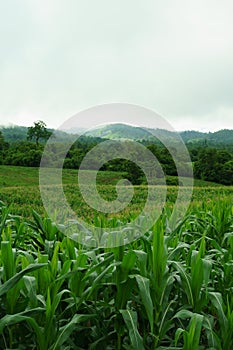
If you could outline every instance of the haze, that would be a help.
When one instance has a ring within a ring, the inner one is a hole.
[[[68,118],[82,110],[100,104],[114,102],[131,103],[144,106],[155,111],[164,117],[178,130],[191,130],[211,131],[227,128],[233,128],[233,23],[232,18],[233,4],[231,0],[220,1],[214,0],[196,1],[178,0],[117,1],[101,0],[96,1],[62,0],[9,0],[0,2],[0,125],[14,124],[29,126],[36,120],[44,120],[49,127],[57,128]],[[92,124],[90,120],[80,120],[80,127]]]

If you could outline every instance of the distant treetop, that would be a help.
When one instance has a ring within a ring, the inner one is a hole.
[[[28,128],[27,137],[28,140],[35,140],[37,146],[39,144],[39,140],[41,139],[48,140],[52,134],[53,133],[47,130],[45,122],[41,121],[36,121],[38,122],[34,122],[34,126]]]

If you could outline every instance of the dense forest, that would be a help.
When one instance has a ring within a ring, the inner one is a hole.
[[[46,150],[49,164],[56,167],[59,163],[59,158],[63,153],[66,143],[72,140],[76,140],[67,153],[63,166],[65,168],[78,169],[85,155],[95,146],[108,138],[119,137],[119,133],[123,136],[126,147],[131,148],[129,139],[141,137],[138,141],[147,147],[156,157],[162,167],[163,172],[167,175],[177,176],[177,170],[172,156],[167,149],[157,140],[147,136],[147,132],[142,129],[129,126],[116,125],[110,131],[109,126],[104,130],[99,130],[95,133],[80,136],[66,133],[62,131],[57,131],[54,134],[54,140]],[[205,134],[204,133],[188,131],[180,133],[189,151],[194,171],[195,178],[227,185],[233,185],[233,130],[223,130],[218,132]],[[40,166],[41,157],[45,146],[46,140],[52,135],[53,130],[47,129],[45,124],[38,124],[34,123],[34,126],[29,128],[23,127],[13,127],[3,128],[0,132],[0,164],[6,165],[27,166],[36,167]],[[134,184],[140,184],[145,182],[144,175],[140,167],[123,158],[117,158],[102,165],[101,170],[109,170],[126,172],[130,181]],[[181,176],[190,176],[186,163],[182,161],[182,154],[178,154],[177,158],[181,166],[182,172]],[[87,168],[92,169],[96,164],[97,160],[93,158]],[[166,136],[171,139],[171,132],[158,131]],[[163,177],[159,168],[157,172],[157,177]],[[114,152],[111,157],[114,158]]]

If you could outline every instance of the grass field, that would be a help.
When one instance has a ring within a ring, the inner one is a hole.
[[[39,190],[39,173],[38,168],[34,168],[7,166],[0,166],[0,200],[11,206],[12,213],[31,218],[32,208],[42,215],[45,214]],[[80,218],[88,218],[91,222],[96,215],[96,211],[89,207],[83,200],[78,187],[78,174],[77,170],[63,169],[63,177],[64,191],[71,206]],[[205,197],[206,202],[227,196],[231,196],[232,192],[231,188],[200,180],[194,180],[195,188],[193,198],[193,203],[197,203],[201,204]],[[124,173],[108,172],[99,172],[97,179],[98,190],[105,199],[112,200],[116,197],[115,185],[120,179],[124,178]],[[147,195],[147,186],[134,186],[135,194],[131,204],[128,208],[119,215],[127,220],[129,213],[137,215],[143,206]],[[171,206],[174,202],[177,194],[177,186],[168,186],[167,204]],[[86,171],[87,178],[90,172]]]
[[[31,167],[10,166],[6,166],[0,165],[0,186],[1,190],[6,187],[10,187],[39,186],[39,169]],[[111,172],[99,172],[97,180],[101,184],[107,183],[110,184],[115,184],[117,180],[121,179],[123,175],[121,173]],[[69,169],[63,169],[63,184],[73,184],[77,183],[78,175],[77,170]]]
[[[0,167],[1,200],[7,204],[0,203],[0,242],[1,246],[0,259],[0,349],[78,350],[91,349],[119,350],[123,349],[146,350],[156,349],[211,350],[233,350],[233,187],[223,187],[201,182],[194,189],[193,198],[186,215],[177,225],[175,229],[171,230],[168,221],[177,193],[177,187],[168,187],[166,207],[156,224],[141,238],[125,246],[114,248],[101,248],[89,249],[63,235],[44,213],[38,186],[38,169]],[[92,222],[98,217],[94,211],[83,204],[76,182],[77,172],[64,171],[63,177],[65,194],[78,215]],[[138,213],[143,204],[146,193],[146,187],[136,185],[134,198],[128,211],[122,213],[110,223],[117,228],[118,222],[128,220]],[[98,182],[99,190],[107,198],[111,199],[114,194],[114,185],[119,178],[113,172],[99,175]],[[105,227],[109,224],[109,216],[101,216],[100,224]]]
[[[0,165],[0,185],[1,191],[4,187],[27,186],[35,186],[39,184],[39,169],[31,167],[9,166]],[[98,184],[114,184],[120,179],[124,176],[124,173],[120,173],[104,171],[98,173]],[[77,183],[77,177],[78,173],[77,170],[69,169],[63,169],[63,184],[73,184]],[[221,185],[211,182],[204,181],[196,179],[195,178],[194,183],[196,187],[221,187]],[[168,176],[169,179],[173,179],[175,177]]]

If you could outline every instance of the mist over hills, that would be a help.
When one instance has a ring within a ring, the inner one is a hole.
[[[174,134],[179,134],[182,138],[185,143],[200,143],[207,142],[213,144],[217,144],[221,145],[228,144],[233,144],[233,130],[229,129],[225,129],[214,132],[204,132],[189,130],[185,131],[177,132],[161,129],[154,129],[138,127],[122,124],[111,124],[86,133],[86,135],[104,138],[113,139],[117,139],[121,138],[124,139],[145,140],[149,140],[153,138],[153,136],[160,136],[164,139],[174,138]]]
[[[47,130],[53,131],[55,136],[54,141],[57,142],[64,142],[72,139],[74,140],[81,134],[90,137],[109,139],[126,139],[139,140],[152,141],[156,136],[160,136],[164,139],[172,139],[175,134],[179,134],[185,143],[190,144],[201,145],[203,144],[224,146],[225,145],[233,145],[233,129],[225,129],[214,132],[203,132],[190,130],[178,132],[174,132],[160,129],[151,129],[142,127],[138,127],[124,124],[110,124],[105,126],[101,127],[85,132],[84,129],[67,130],[65,131],[49,129]],[[6,142],[14,142],[26,140],[28,128],[23,126],[0,126],[0,129]]]

